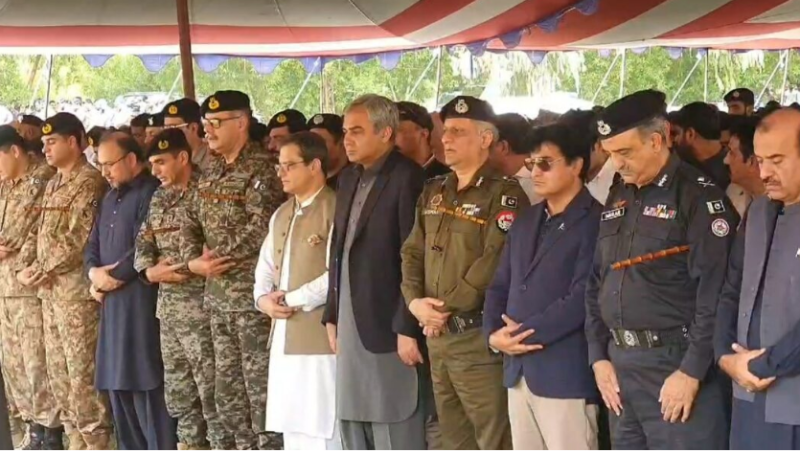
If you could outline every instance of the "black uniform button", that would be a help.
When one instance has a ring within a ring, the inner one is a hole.
[[[635,203],[636,206],[640,206],[641,204],[641,200],[636,200]]]
[[[523,285],[525,284],[521,285],[520,290],[524,292],[525,291],[527,290],[527,285]]]

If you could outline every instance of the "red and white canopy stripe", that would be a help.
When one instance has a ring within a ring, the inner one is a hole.
[[[564,14],[557,28],[548,32],[534,25],[575,6],[578,0],[190,0],[190,17],[194,53],[287,56],[331,56],[369,53],[485,41],[528,26],[517,50],[553,50],[653,46],[706,47],[729,49],[763,49],[800,47],[800,0],[599,0],[595,14],[585,15],[573,10]],[[169,0],[0,0],[0,53],[85,53],[110,54],[129,53],[178,54],[177,6]],[[505,48],[499,40],[491,40],[489,48]]]

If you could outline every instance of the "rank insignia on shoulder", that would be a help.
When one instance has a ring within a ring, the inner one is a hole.
[[[503,195],[501,199],[501,206],[509,208],[516,209],[518,206],[518,199],[515,197],[511,196]]]
[[[479,187],[483,184],[484,180],[484,177],[479,177],[479,179],[477,181],[475,186],[478,187]]]
[[[668,174],[664,174],[657,183],[657,186],[660,187],[664,187],[669,178],[669,176]]]
[[[712,233],[716,236],[722,238],[727,236],[730,232],[730,227],[728,223],[725,219],[720,218],[713,221],[711,227]]]
[[[706,187],[712,187],[716,185],[709,179],[705,177],[700,177],[696,180],[701,186]]]
[[[708,210],[710,214],[720,214],[726,212],[724,204],[722,200],[711,201],[706,203]]]
[[[621,207],[612,210],[606,211],[601,214],[601,221],[607,221],[616,219],[620,218],[624,216],[626,212],[626,207]]]
[[[516,213],[509,211],[504,211],[499,213],[496,219],[496,223],[498,228],[502,231],[506,233],[510,230],[516,218]]]

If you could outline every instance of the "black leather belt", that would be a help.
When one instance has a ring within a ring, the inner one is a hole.
[[[682,327],[660,331],[644,330],[610,329],[615,346],[625,349],[632,349],[634,348],[647,349],[660,347],[666,344],[677,343],[688,339],[688,326],[682,326]]]
[[[470,330],[483,327],[483,310],[481,309],[450,316],[447,321],[446,325],[448,333],[463,333]]]

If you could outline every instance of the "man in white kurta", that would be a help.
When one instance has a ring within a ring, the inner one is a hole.
[[[325,186],[325,167],[327,163],[327,150],[322,139],[312,133],[299,133],[289,139],[282,147],[277,168],[286,192],[294,196],[273,214],[267,237],[262,247],[256,270],[254,293],[257,308],[273,318],[266,413],[266,430],[283,433],[285,450],[334,450],[342,448],[336,417],[336,356],[329,348],[325,327],[314,318],[320,314],[327,298],[328,284],[327,262],[335,201],[335,193]],[[319,272],[308,269],[312,262],[323,264]],[[299,272],[306,278],[310,273],[316,275],[303,282],[297,282]],[[307,320],[299,323],[300,318]]]

